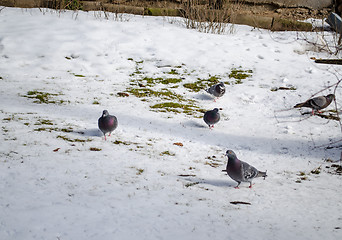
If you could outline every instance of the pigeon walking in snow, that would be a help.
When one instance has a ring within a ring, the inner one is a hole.
[[[218,121],[219,123],[220,118],[219,109],[217,108],[213,108],[215,109],[205,112],[203,119],[207,125],[208,125],[211,130]]]
[[[117,118],[114,116],[109,114],[107,110],[104,110],[101,117],[98,120],[98,126],[99,128],[103,133],[106,141],[106,133],[109,133],[109,137],[111,133],[112,132],[117,128],[118,124]]]
[[[224,95],[225,93],[225,86],[223,82],[221,82],[212,86],[207,89],[206,88],[206,92],[207,92],[213,95],[217,98],[218,98]]]
[[[243,182],[249,182],[250,184],[249,188],[252,188],[252,180],[257,177],[262,177],[266,178],[266,172],[262,172],[258,170],[254,167],[245,162],[239,160],[236,155],[232,150],[227,150],[226,155],[228,157],[228,161],[227,165],[226,170],[225,170],[230,177],[238,183],[238,185],[234,188],[239,188],[240,183]]]
[[[312,113],[313,115],[315,111],[318,111],[325,108],[330,105],[330,103],[334,100],[335,96],[334,94],[330,94],[326,96],[321,96],[313,98],[310,99],[304,102],[296,104],[294,107],[295,108],[307,107],[312,109]]]

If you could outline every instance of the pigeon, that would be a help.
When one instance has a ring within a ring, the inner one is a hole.
[[[313,115],[315,111],[318,111],[325,108],[330,105],[330,103],[334,100],[335,96],[334,94],[330,94],[326,96],[321,96],[313,98],[310,99],[304,102],[296,104],[294,107],[295,108],[307,107],[312,109],[312,113]]]
[[[205,112],[203,119],[207,125],[208,125],[211,130],[218,121],[219,123],[220,118],[219,109],[217,108],[213,108],[215,109]]]
[[[109,114],[107,110],[103,110],[102,116],[98,119],[98,126],[99,128],[103,133],[106,141],[106,133],[109,133],[109,137],[111,133],[112,132],[117,128],[118,124],[117,118],[114,116]]]
[[[239,184],[234,188],[238,189],[241,182],[249,182],[250,184],[249,188],[252,188],[252,180],[257,177],[264,177],[264,180],[267,176],[266,171],[262,172],[258,170],[254,167],[245,162],[239,160],[236,155],[232,150],[227,150],[226,153],[227,158],[228,156],[228,161],[226,169],[222,171],[226,171],[229,176]]]
[[[206,92],[207,92],[213,95],[218,98],[223,96],[225,93],[225,86],[223,82],[221,82],[212,86],[207,89],[206,88]],[[215,100],[216,102],[216,99]]]

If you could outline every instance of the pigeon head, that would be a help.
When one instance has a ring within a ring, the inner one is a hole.
[[[226,156],[229,158],[236,158],[236,154],[231,150],[227,150],[226,152]]]
[[[218,108],[214,108],[213,110],[216,114],[219,110]]]
[[[103,110],[102,117],[105,117],[109,115],[109,114],[107,110]]]
[[[335,95],[334,94],[330,94],[326,96],[330,101],[331,101],[335,99]]]

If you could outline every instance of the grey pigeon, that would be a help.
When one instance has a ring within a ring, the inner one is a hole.
[[[318,111],[325,108],[330,105],[330,103],[334,100],[335,96],[334,94],[330,94],[326,96],[321,96],[313,98],[310,99],[304,102],[296,104],[294,107],[295,108],[307,107],[312,109],[312,113],[313,115],[315,111]]]
[[[207,89],[206,88],[206,92],[207,92],[213,95],[218,98],[224,95],[225,93],[225,86],[223,82],[221,82],[212,86]]]
[[[219,109],[217,108],[213,108],[215,109],[205,112],[203,119],[207,125],[208,125],[211,130],[218,121],[219,123],[220,118]]]
[[[232,150],[227,150],[226,155],[228,158],[228,162],[226,167],[226,171],[229,176],[239,184],[234,188],[238,188],[241,182],[249,182],[250,184],[249,188],[252,188],[252,180],[257,177],[262,177],[266,178],[266,172],[262,172],[258,170],[254,167],[245,162],[239,160],[236,155]]]
[[[99,128],[103,133],[106,141],[106,133],[109,133],[109,137],[111,133],[112,132],[117,128],[118,124],[117,118],[114,116],[109,114],[107,110],[103,110],[102,116],[98,119],[98,126]]]

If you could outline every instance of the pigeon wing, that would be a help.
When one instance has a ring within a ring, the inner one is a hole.
[[[241,169],[243,181],[249,182],[253,179],[258,175],[258,170],[254,167],[245,162],[241,161]]]
[[[316,97],[312,99],[311,99],[310,103],[312,107],[316,109],[320,109],[324,107],[327,103],[327,101],[326,97],[322,96],[318,97]]]

